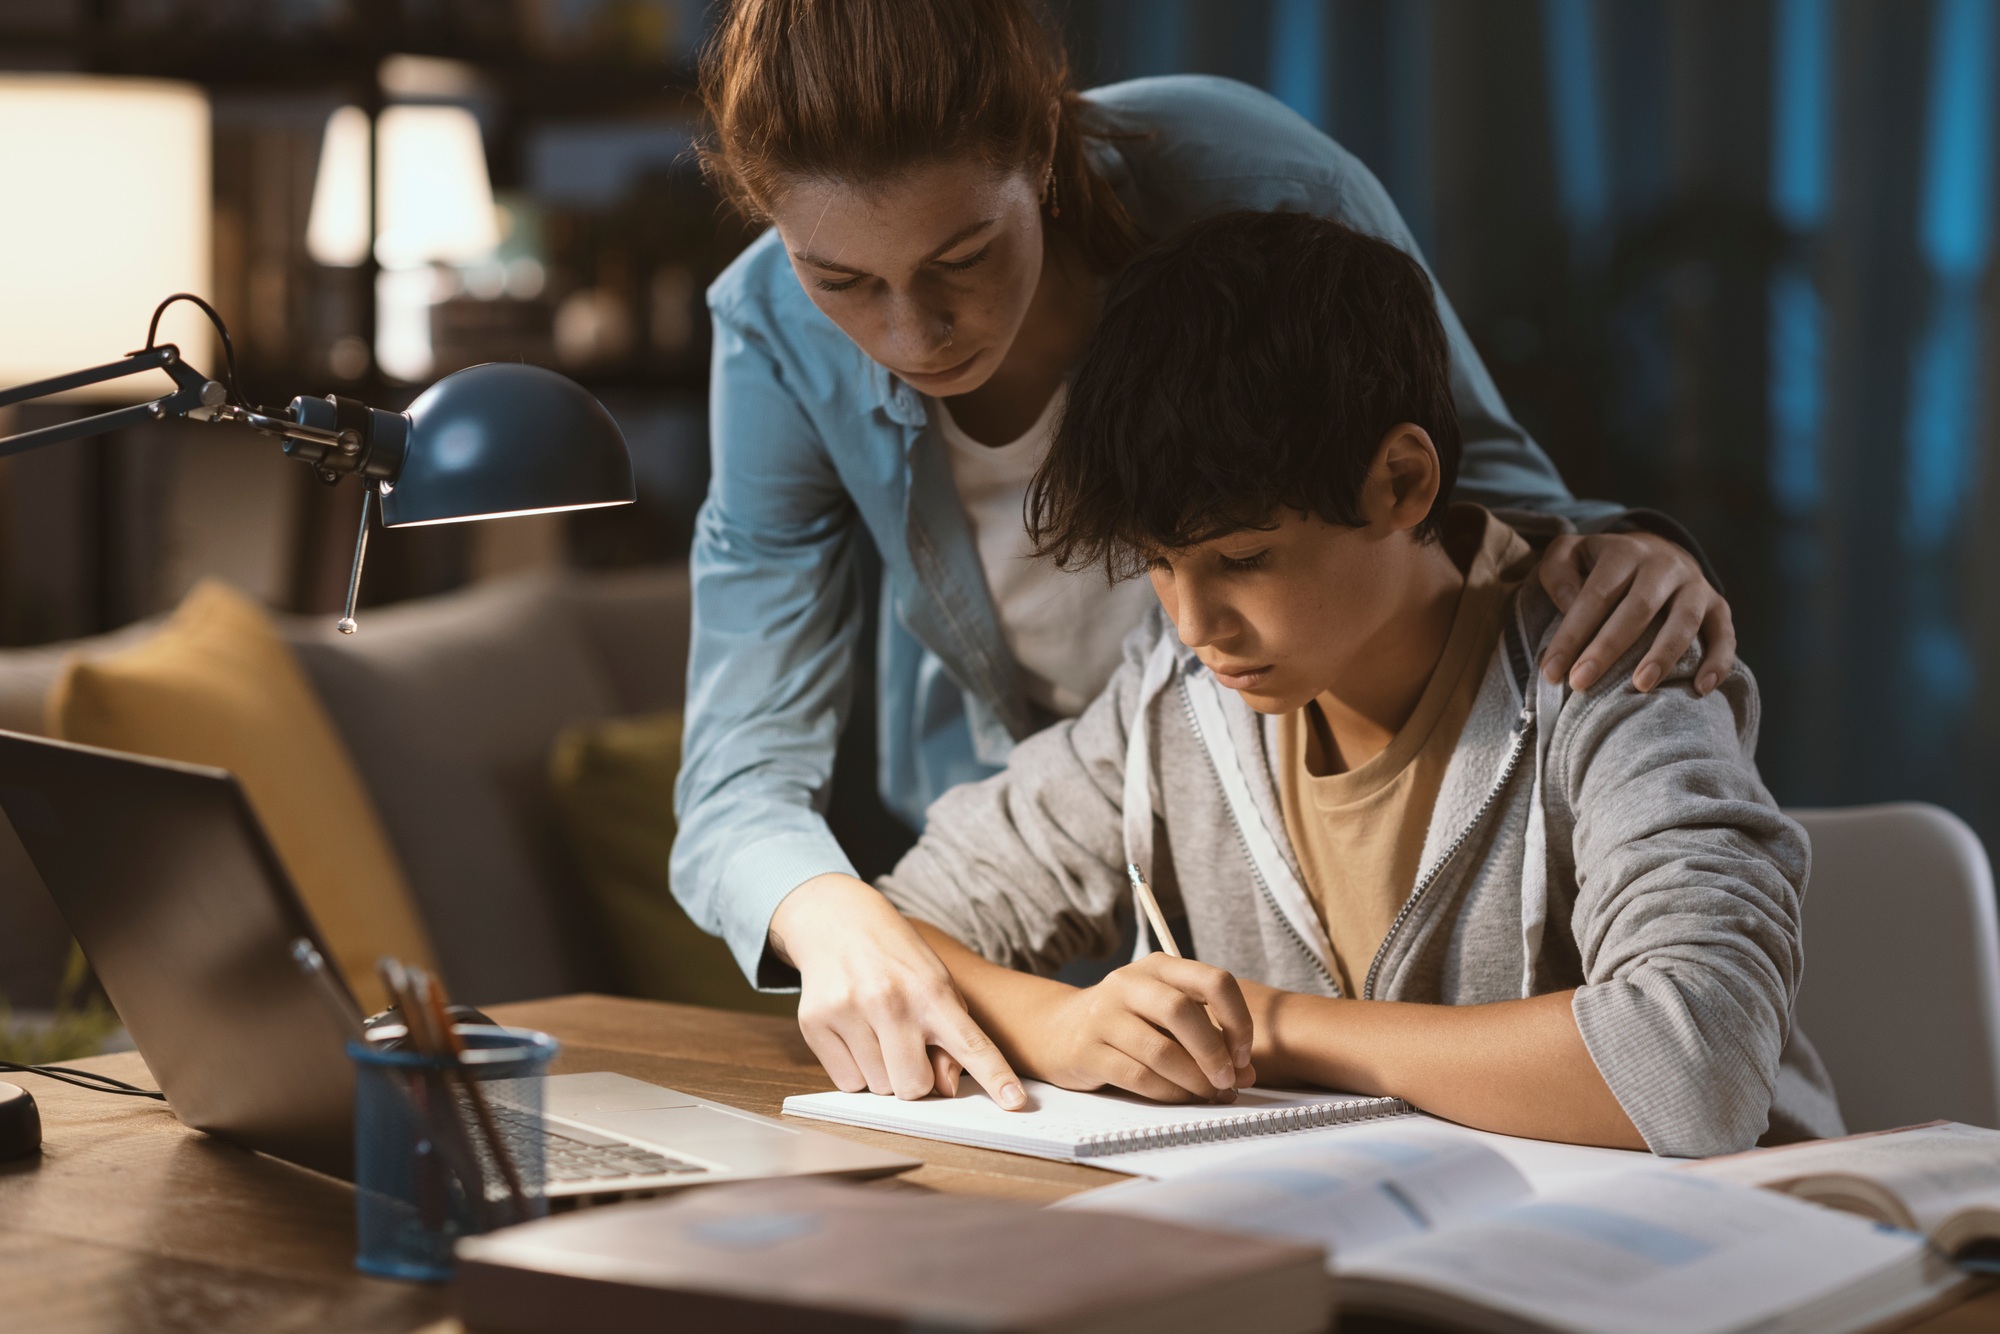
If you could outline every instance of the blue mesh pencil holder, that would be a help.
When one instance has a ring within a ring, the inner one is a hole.
[[[460,1024],[455,1027],[466,1049],[462,1060],[431,1056],[400,1046],[403,1030],[387,1026],[347,1045],[356,1068],[357,1269],[376,1276],[423,1281],[449,1280],[455,1239],[545,1215],[542,1077],[559,1048],[555,1040],[542,1032]]]

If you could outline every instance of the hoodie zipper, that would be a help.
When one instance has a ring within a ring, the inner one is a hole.
[[[1271,889],[1257,868],[1256,859],[1250,855],[1236,814],[1232,809],[1231,822],[1237,833],[1240,851],[1273,917],[1280,923],[1313,970],[1325,981],[1335,998],[1345,995],[1338,981],[1305,941],[1279,906]],[[1187,684],[1184,678],[1179,684],[1182,705],[1190,728],[1198,738],[1203,735],[1199,721],[1195,715]],[[1213,773],[1215,768],[1214,756],[1208,756]],[[1221,741],[1225,744],[1231,744],[1226,735]],[[1220,775],[1216,773],[1216,782],[1220,786]]]
[[[1421,878],[1391,924],[1371,963],[1362,992],[1362,999],[1373,999],[1380,969],[1399,931],[1451,863],[1468,838],[1481,824],[1516,771],[1535,723],[1531,696],[1523,705],[1510,750],[1497,777],[1472,817],[1445,848],[1428,873]]]

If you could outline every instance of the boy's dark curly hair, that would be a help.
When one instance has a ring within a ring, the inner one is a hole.
[[[1397,247],[1330,220],[1304,214],[1237,212],[1205,220],[1141,254],[1114,280],[1098,329],[1072,379],[1066,409],[1028,495],[1028,526],[1038,552],[1068,569],[1101,562],[1113,576],[1136,573],[1150,554],[1184,549],[1231,531],[1269,525],[1284,507],[1339,525],[1360,526],[1360,489],[1379,446],[1392,427],[1408,422],[1423,427],[1436,445],[1442,472],[1440,494],[1415,536],[1435,539],[1457,471],[1462,446],[1450,380],[1450,357],[1428,274]]]

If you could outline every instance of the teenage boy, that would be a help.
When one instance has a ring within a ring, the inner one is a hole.
[[[1484,509],[1448,503],[1460,451],[1445,342],[1424,271],[1396,248],[1321,218],[1239,213],[1201,223],[1118,278],[1031,497],[1031,524],[1046,557],[1149,576],[1164,613],[1131,637],[1120,672],[1083,715],[1020,743],[1004,773],[938,800],[923,838],[880,887],[937,949],[979,1023],[1021,1072],[1072,1088],[1115,1087],[1161,1100],[1226,1099],[1251,1080],[1396,1095],[1447,1119],[1505,1133],[1698,1157],[1843,1129],[1824,1070],[1789,1017],[1801,972],[1800,914],[1810,855],[1802,831],[1776,808],[1753,766],[1758,694],[1746,670],[1703,698],[1677,673],[1645,695],[1627,685],[1637,655],[1583,693],[1546,683],[1533,666],[1561,617],[1529,572],[1537,557],[1520,532]],[[1111,947],[1130,864],[1179,918],[1187,961],[1153,952],[1082,990],[1037,974]]]

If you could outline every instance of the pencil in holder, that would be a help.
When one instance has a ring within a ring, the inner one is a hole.
[[[456,1025],[463,1053],[431,1055],[402,1045],[403,1028],[389,1025],[347,1045],[356,1068],[357,1269],[377,1276],[422,1281],[445,1281],[452,1274],[452,1248],[457,1239],[546,1214],[543,1077],[559,1045],[540,1032],[474,1025]]]

